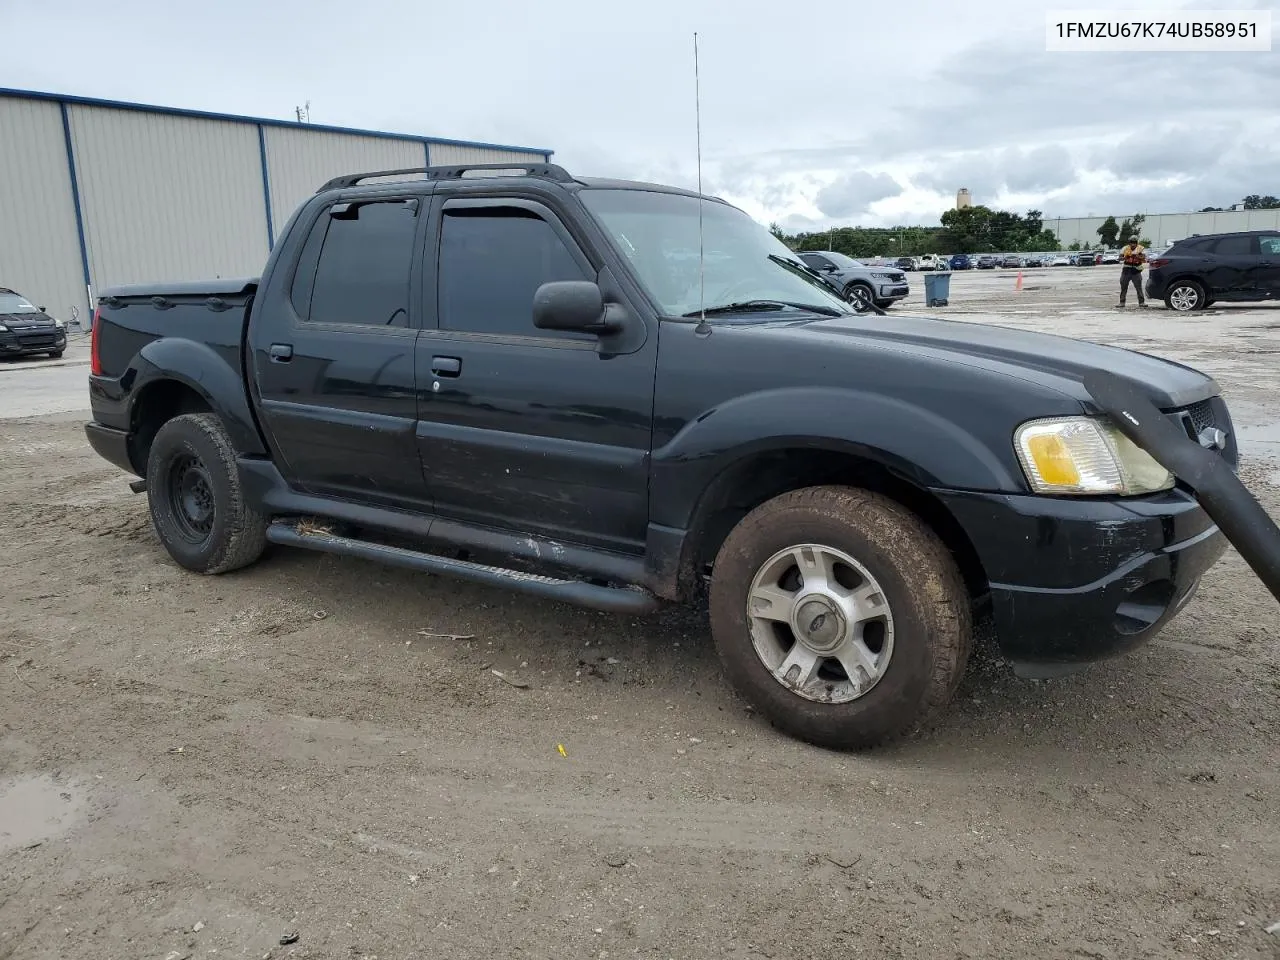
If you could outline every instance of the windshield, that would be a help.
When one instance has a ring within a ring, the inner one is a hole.
[[[38,308],[18,294],[10,292],[0,292],[0,314],[39,313]]]
[[[588,189],[581,192],[582,200],[632,266],[642,284],[667,316],[683,316],[705,308],[759,301],[812,305],[825,312],[852,313],[853,309],[829,286],[821,280],[782,242],[740,210],[719,202],[701,201],[706,300],[702,299],[699,263],[699,199],[690,196],[639,190]]]
[[[822,252],[822,256],[836,264],[839,267],[843,269],[854,268],[863,268],[865,265],[861,262],[840,253],[830,251]]]

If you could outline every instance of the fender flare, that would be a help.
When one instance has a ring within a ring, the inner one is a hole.
[[[242,373],[214,348],[192,340],[173,338],[164,338],[147,343],[134,359],[126,376],[132,376],[130,421],[137,417],[136,404],[145,397],[147,388],[155,383],[169,381],[181,383],[199,395],[222,420],[236,452],[241,455],[261,455],[267,452],[251,407]]]
[[[748,458],[772,451],[799,448],[822,449],[849,453],[874,462],[920,488],[1021,491],[1026,489],[1015,462],[1011,437],[1006,461],[976,436],[941,415],[898,398],[846,388],[790,387],[757,392],[732,399],[692,420],[652,455],[651,520],[674,529],[688,529],[717,477]],[[856,411],[856,417],[837,418],[830,415],[842,409]],[[810,423],[796,422],[803,411],[813,411]]]

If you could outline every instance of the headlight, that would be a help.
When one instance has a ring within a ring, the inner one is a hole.
[[[1083,417],[1070,417],[1031,421],[1020,426],[1015,433],[1015,447],[1029,483],[1036,493],[1063,495],[1137,495],[1169,489],[1175,484],[1170,472],[1106,420]]]
[[[64,329],[65,325],[63,321],[59,319],[55,319],[54,322],[55,327],[60,329]]]
[[[4,324],[0,324],[0,332],[9,332],[9,328],[5,325]]]

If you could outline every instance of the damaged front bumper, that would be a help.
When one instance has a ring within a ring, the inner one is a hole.
[[[1088,663],[1128,652],[1154,636],[1189,600],[1203,575],[1224,553],[1228,541],[1190,493],[1177,489],[1160,494],[1136,498],[1090,499],[936,491],[973,542],[989,582],[992,613],[1000,649],[1022,676],[1045,677],[1068,673]]]

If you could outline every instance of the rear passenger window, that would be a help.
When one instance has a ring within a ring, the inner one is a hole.
[[[1228,256],[1233,257],[1251,255],[1253,251],[1252,238],[1248,236],[1227,236],[1219,239],[1212,252],[1218,256]]]
[[[574,332],[540,330],[533,326],[533,298],[538,287],[547,282],[593,279],[552,225],[531,211],[521,207],[445,208],[439,250],[438,308],[440,329],[495,334],[594,340],[591,336]]]
[[[417,201],[396,200],[337,205],[319,219],[305,245],[290,296],[301,319],[313,322],[409,327],[410,270],[416,226]]]

